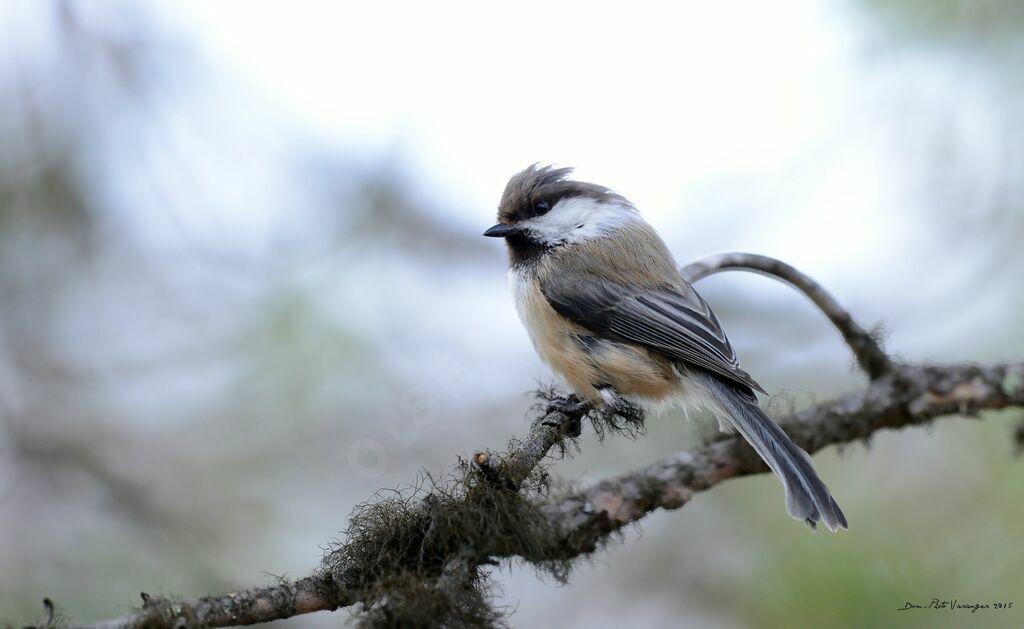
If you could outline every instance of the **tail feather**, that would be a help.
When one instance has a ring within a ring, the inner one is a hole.
[[[753,394],[721,380],[710,374],[702,374],[705,385],[723,408],[727,416],[726,421],[736,429],[780,479],[785,489],[787,510],[794,518],[804,521],[813,529],[819,520],[831,531],[848,528],[847,520],[826,486],[818,476],[808,454],[793,442],[777,424],[759,407]]]

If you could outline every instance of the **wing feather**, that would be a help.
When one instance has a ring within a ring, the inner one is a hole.
[[[618,340],[640,344],[665,355],[678,362],[703,368],[732,381],[763,392],[763,388],[748,374],[740,368],[738,358],[718,320],[706,302],[688,285],[635,288],[579,271],[573,271],[550,279],[541,284],[542,291],[553,308],[562,315],[595,332]]]

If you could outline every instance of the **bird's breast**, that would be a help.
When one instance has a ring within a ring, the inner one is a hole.
[[[669,359],[642,346],[604,338],[562,316],[554,310],[543,293],[537,272],[528,267],[520,267],[510,271],[510,282],[518,313],[540,358],[579,395],[596,403],[601,402],[600,388],[610,386],[621,394],[649,400],[659,401],[678,393],[680,389],[679,377]]]
[[[536,349],[544,361],[553,366],[552,360],[556,355],[565,351],[564,342],[575,325],[560,315],[551,307],[542,291],[537,273],[530,266],[514,267],[510,272],[510,284],[518,314]]]

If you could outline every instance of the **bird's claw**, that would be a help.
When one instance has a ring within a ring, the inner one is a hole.
[[[545,425],[561,429],[568,437],[579,437],[582,432],[582,419],[591,409],[591,405],[574,394],[569,396],[556,398],[549,402],[546,410],[548,414],[555,413],[562,414],[566,419],[560,422],[554,421],[543,422]]]
[[[547,408],[547,413],[558,412],[570,417],[580,417],[586,414],[590,409],[589,403],[574,395],[570,395],[565,397],[559,397],[549,401]]]

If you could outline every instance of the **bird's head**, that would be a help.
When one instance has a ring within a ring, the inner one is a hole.
[[[508,243],[514,264],[524,262],[554,248],[608,235],[617,228],[639,219],[637,211],[627,199],[603,186],[569,179],[573,169],[533,164],[511,178],[505,188],[498,209],[498,223],[483,233],[486,237],[504,237]]]

